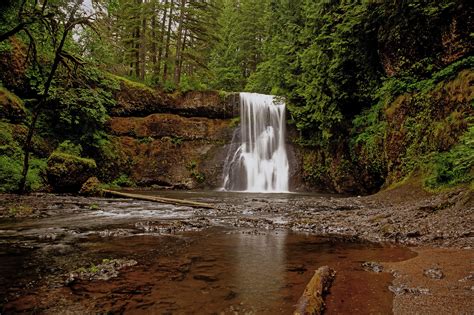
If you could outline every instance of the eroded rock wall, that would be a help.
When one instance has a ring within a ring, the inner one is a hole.
[[[233,129],[232,118],[238,115],[238,98],[235,94],[222,95],[215,91],[198,92],[196,91],[174,96],[166,95],[150,89],[145,89],[122,84],[120,90],[116,93],[117,99],[117,106],[110,111],[111,117],[108,123],[108,131],[128,160],[129,168],[125,171],[138,186],[184,189],[203,188],[218,188],[221,184],[222,171],[227,151],[227,145],[231,141]]]

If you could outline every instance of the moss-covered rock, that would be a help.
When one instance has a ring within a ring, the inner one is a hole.
[[[47,175],[48,181],[55,191],[62,192],[78,192],[86,181],[93,175],[97,165],[93,159],[89,159],[66,153],[55,151],[50,156],[47,163]]]
[[[239,116],[239,108],[240,102],[238,93],[233,93],[223,94],[216,91],[190,91],[185,93],[177,98],[173,108],[169,108],[169,112],[178,114],[183,116],[194,117],[221,118],[231,118]]]
[[[0,80],[4,86],[22,96],[30,90],[26,72],[29,64],[27,57],[28,48],[17,38],[14,36],[9,38],[9,40],[4,42],[8,47],[8,49],[3,49],[0,53]]]
[[[472,103],[474,99],[474,71],[470,70],[460,71],[454,79],[437,84],[433,89],[399,96],[385,108],[385,119],[387,123],[384,141],[384,155],[387,160],[387,177],[384,185],[390,185],[404,178],[424,163],[428,161],[430,154],[447,151],[456,144],[467,130],[474,114]]]
[[[20,98],[3,87],[0,87],[0,119],[4,119],[14,123],[22,122],[26,117],[26,110],[24,106],[23,102]]]
[[[137,116],[141,117],[156,113],[169,113],[189,117],[196,117],[219,118],[223,119],[237,116],[239,112],[239,97],[237,93],[233,93],[223,94],[218,91],[191,91],[181,94],[167,94],[160,90],[151,88],[143,84],[131,81],[121,77],[110,75],[111,79],[119,81],[120,88],[114,92],[114,97],[117,102],[115,106],[111,109],[109,115],[123,117]]]
[[[100,196],[102,191],[100,184],[101,186],[101,184],[97,177],[90,177],[82,186],[79,192],[81,195],[90,196]]]
[[[146,117],[114,117],[110,119],[108,125],[112,134],[116,136],[128,136],[140,138],[148,138],[146,137],[158,138],[169,137],[184,140],[219,140],[223,138],[222,131],[227,129],[230,123],[228,120],[214,119],[195,117],[189,118],[171,114],[153,114]]]
[[[100,141],[99,145],[94,151],[90,153],[90,157],[96,161],[97,165],[97,169],[96,174],[99,180],[104,183],[108,183],[112,182],[118,178],[123,174],[129,174],[132,166],[132,156],[127,155],[124,151],[119,139],[117,137],[109,136],[107,140]]]
[[[166,108],[173,107],[174,100],[168,95],[158,90],[153,89],[145,85],[124,79],[116,76],[111,76],[120,82],[120,89],[114,93],[114,97],[117,103],[111,110],[110,115],[115,116],[145,116],[152,113],[165,112]]]

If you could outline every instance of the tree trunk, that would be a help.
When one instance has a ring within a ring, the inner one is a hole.
[[[160,38],[159,45],[159,49],[157,61],[157,68],[155,74],[157,78],[160,76],[161,72],[161,64],[162,60],[164,35],[165,31],[166,21],[168,9],[167,7],[168,5],[168,0],[165,0],[164,7],[163,17],[161,25]]]
[[[181,0],[180,10],[180,14],[178,24],[177,36],[176,45],[175,59],[174,70],[174,74],[173,79],[175,84],[178,85],[179,83],[179,74],[180,70],[179,68],[180,60],[180,56],[182,43],[182,39],[183,27],[184,21],[186,0]]]
[[[135,76],[136,78],[140,78],[140,26],[140,15],[141,15],[139,10],[138,16],[136,16],[136,23],[134,33],[134,40],[133,38],[134,46],[134,50],[135,60],[134,59]],[[135,2],[138,7],[141,6],[142,1],[140,0],[136,0],[136,2]]]
[[[153,0],[152,10],[151,23],[151,38],[152,36],[151,43],[151,56],[153,71],[154,74],[156,74],[157,62],[157,44],[156,39],[157,41],[156,28],[156,0]]]
[[[186,48],[186,42],[188,34],[188,30],[186,28],[185,30],[181,47],[181,51],[179,55],[179,61],[177,65],[178,70],[177,71],[176,84],[179,84],[180,82],[182,72],[182,68],[184,59],[183,55]]]
[[[140,80],[144,81],[145,79],[146,67],[146,28],[147,24],[146,9],[146,0],[144,0],[143,5],[142,3],[141,18],[142,22],[140,36],[140,52],[139,50],[140,56]]]
[[[170,8],[168,21],[168,25],[166,41],[165,48],[164,65],[163,78],[163,82],[167,80],[168,78],[168,62],[170,47],[171,30],[173,15],[173,9],[174,1],[170,0]]]
[[[75,14],[79,7],[77,2],[70,14],[68,21],[65,26],[65,28],[60,42],[58,47],[55,52],[55,57],[49,74],[44,87],[43,93],[40,98],[38,103],[35,107],[33,111],[33,118],[31,123],[29,127],[27,138],[24,145],[24,159],[23,164],[22,177],[19,184],[18,191],[21,194],[25,192],[27,175],[29,170],[29,158],[31,150],[31,144],[35,129],[38,117],[47,99],[52,82],[53,78],[61,60],[61,53],[70,30],[70,25],[74,18]]]

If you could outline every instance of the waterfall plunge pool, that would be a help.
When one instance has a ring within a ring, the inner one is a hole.
[[[57,314],[67,312],[86,313],[123,312],[137,314],[164,313],[246,313],[263,314],[290,313],[316,268],[327,264],[339,272],[327,299],[328,314],[365,312],[390,313],[393,294],[387,290],[392,277],[389,273],[373,273],[362,270],[361,263],[365,261],[399,261],[414,257],[413,253],[405,248],[349,241],[339,238],[324,238],[301,232],[294,232],[285,227],[286,213],[277,207],[307,199],[313,203],[333,197],[312,195],[284,194],[271,195],[210,192],[169,192],[175,194],[193,195],[195,200],[213,200],[220,209],[216,210],[187,208],[126,199],[83,198],[79,197],[42,195],[30,196],[41,209],[39,217],[0,221],[0,294],[3,313],[36,312]],[[137,265],[121,269],[117,277],[106,280],[79,280],[66,285],[65,280],[72,271],[82,268],[92,269],[105,259],[134,259]],[[260,221],[267,225],[253,224]],[[225,204],[229,209],[221,208]]]

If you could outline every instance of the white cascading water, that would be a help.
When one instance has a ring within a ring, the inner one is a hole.
[[[289,167],[285,143],[285,104],[276,100],[274,96],[252,93],[240,93],[240,108],[241,118],[240,133],[236,130],[233,143],[227,157],[224,168],[224,190],[256,192],[288,192]]]

